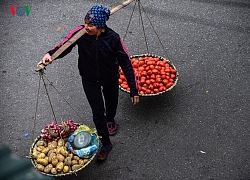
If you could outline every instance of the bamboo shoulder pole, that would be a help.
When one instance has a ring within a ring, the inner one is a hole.
[[[52,53],[51,59],[52,57],[52,62],[54,60],[63,52],[72,44],[77,40],[83,35],[87,32],[85,31],[87,30],[83,29],[79,31],[72,37],[63,45],[53,54]],[[120,4],[110,10],[111,11],[111,15],[118,11],[122,8],[128,5],[129,4],[135,0],[127,0]],[[41,64],[37,67],[36,67],[35,71],[39,71],[44,69],[45,67],[45,65]]]

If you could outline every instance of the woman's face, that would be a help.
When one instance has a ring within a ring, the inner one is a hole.
[[[86,21],[84,22],[84,26],[86,30],[89,35],[93,35],[98,36],[101,32],[100,28],[98,28],[95,26]]]

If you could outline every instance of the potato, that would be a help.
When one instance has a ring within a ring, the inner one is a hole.
[[[69,153],[64,146],[60,151],[60,155],[61,154],[66,157],[67,157]]]
[[[37,159],[38,155],[42,153],[34,149],[32,155],[33,158]]]
[[[37,157],[37,159],[42,159],[46,157],[47,156],[43,153],[40,153]]]
[[[74,153],[71,153],[68,155],[69,159],[70,157],[72,161],[74,155],[72,154]]]
[[[51,163],[54,156],[55,157],[56,157],[56,153],[52,152],[49,156],[48,158],[48,162]]]
[[[69,143],[70,142],[66,142],[64,146],[67,148]]]
[[[61,172],[62,171],[64,166],[63,162],[59,162],[56,166],[56,168],[57,172]]]
[[[48,147],[51,151],[52,150],[56,149],[57,145],[56,147],[53,143],[52,145],[52,142],[50,142],[48,143]]]
[[[52,168],[51,170],[51,174],[55,174],[53,175],[57,174],[57,172],[56,168]]]
[[[76,155],[74,155],[73,158],[75,160],[79,160],[80,158]]]
[[[43,170],[44,172],[44,166],[40,164],[37,164],[36,167],[38,170],[42,172]]]
[[[40,152],[42,152],[42,150],[46,147],[42,146],[38,146],[37,148],[36,146],[36,150]]]
[[[83,159],[85,165],[87,162],[89,162],[89,159]]]
[[[45,146],[47,144],[44,140],[40,140],[35,144],[38,146]]]
[[[49,150],[49,153],[48,151],[47,155],[49,158],[51,154],[54,153],[55,155],[55,151],[53,150]]]
[[[53,146],[57,147],[58,146],[57,141],[55,141],[55,140],[51,142]]]
[[[59,161],[57,157],[58,156],[53,156],[52,159],[51,164],[54,166],[56,166]]]
[[[52,168],[53,168],[53,165],[52,164],[48,164],[44,169],[45,174],[46,173],[50,173]]]
[[[78,162],[77,160],[72,160],[71,163],[71,165],[75,165],[79,163]]]
[[[57,147],[56,152],[56,154],[60,154],[60,153],[63,148],[64,147]]]
[[[37,163],[43,165],[43,166],[47,166],[48,164],[48,160],[46,159],[37,159]]]
[[[66,166],[63,167],[63,171],[64,173],[68,173],[70,171],[70,167],[66,165]]]
[[[78,162],[79,165],[84,165],[84,160],[82,159],[81,158]]]
[[[83,166],[81,165],[73,165],[72,167],[72,171],[74,171],[79,169]]]
[[[43,152],[46,156],[49,151],[50,151],[49,147],[45,147],[42,151],[42,154]]]
[[[63,139],[59,139],[58,142],[57,146],[60,147],[64,146],[65,142]]]
[[[65,158],[63,155],[59,154],[56,155],[58,160],[61,162],[63,162]]]
[[[71,165],[71,158],[70,157],[66,157],[64,161],[64,164],[67,165]]]

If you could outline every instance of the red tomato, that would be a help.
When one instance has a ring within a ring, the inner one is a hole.
[[[175,74],[170,74],[170,77],[173,79],[176,77]]]
[[[152,72],[152,73],[156,75],[160,73],[159,72],[157,69],[153,69]]]
[[[150,85],[150,80],[148,78],[146,81],[147,86],[148,85]]]
[[[152,79],[155,79],[155,74],[153,74],[149,77]]]
[[[120,79],[123,81],[127,80],[126,79],[125,75],[120,75]]]
[[[154,89],[154,91],[153,89],[154,93],[158,93],[159,91],[159,89]]]
[[[161,78],[156,78],[156,81],[154,81],[158,83],[162,82],[162,79]]]
[[[150,89],[146,89],[146,94],[150,94],[151,92],[151,90]]]
[[[145,60],[139,60],[139,66],[143,66],[145,62],[143,61]]]
[[[164,79],[162,80],[163,84],[167,85],[169,81],[167,80],[169,79]]]
[[[171,87],[173,84],[173,82],[169,82],[166,86],[167,89]]]
[[[150,83],[153,84],[155,83],[155,79],[150,79]]]

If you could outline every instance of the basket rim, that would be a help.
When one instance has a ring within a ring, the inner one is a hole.
[[[173,89],[176,85],[178,81],[179,75],[179,74],[174,64],[169,60],[161,56],[156,55],[147,53],[145,54],[135,55],[131,55],[130,58],[142,57],[146,57],[150,56],[151,57],[158,57],[160,60],[164,61],[164,60],[168,62],[168,64],[172,66],[176,71],[176,76],[174,82],[174,84],[170,87],[164,91],[159,92],[154,94],[139,94],[139,96],[156,96],[167,92]],[[119,88],[123,91],[129,93],[131,92],[121,87],[119,83]]]
[[[95,157],[98,151],[99,147],[99,139],[98,142],[98,147],[97,151],[93,154],[91,158],[89,158],[87,163],[86,163],[80,168],[74,171],[70,171],[67,173],[53,174],[46,173],[39,170],[37,168],[34,161],[34,158],[32,158],[32,154],[33,150],[36,145],[36,144],[41,138],[41,136],[37,136],[37,137],[32,144],[31,148],[30,149],[30,156],[31,162],[36,170],[42,174],[45,175],[55,177],[59,177],[75,174],[79,171],[83,169],[91,163]],[[95,133],[97,136],[98,137],[97,133]]]

